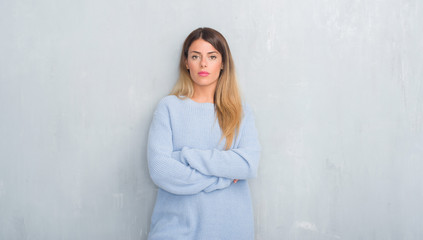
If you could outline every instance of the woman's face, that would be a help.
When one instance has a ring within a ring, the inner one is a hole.
[[[202,39],[196,39],[190,46],[188,50],[188,56],[186,62],[186,66],[188,70],[189,68],[191,78],[195,85],[202,86],[210,86],[215,87],[217,83],[221,69],[223,69],[222,58],[221,54],[209,43]]]

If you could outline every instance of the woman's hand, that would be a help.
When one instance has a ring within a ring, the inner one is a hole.
[[[234,179],[233,182],[233,183],[237,183],[238,179]]]

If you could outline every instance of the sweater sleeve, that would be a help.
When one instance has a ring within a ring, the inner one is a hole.
[[[250,108],[247,105],[245,108],[244,125],[241,129],[239,144],[237,148],[226,150],[210,149],[206,150],[190,148],[186,146],[182,148],[181,155],[181,162],[186,163],[193,168],[204,174],[214,176],[236,179],[247,179],[256,177],[260,156],[261,146],[258,140],[258,134],[255,125],[254,117]]]
[[[213,176],[207,176],[177,160],[172,152],[173,151],[172,132],[168,113],[164,113],[162,105],[155,112],[150,127],[148,137],[147,157],[150,176],[154,183],[159,187],[171,193],[181,195],[195,194],[203,191],[208,192],[228,187],[231,183],[233,179],[224,178]]]

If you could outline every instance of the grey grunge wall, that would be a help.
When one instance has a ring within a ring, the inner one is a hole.
[[[219,1],[83,0],[1,0],[0,8],[0,240],[146,239],[157,189],[149,177],[146,159],[146,144],[149,125],[157,102],[170,91],[177,78],[178,55],[184,38],[197,27],[206,26],[219,30],[228,40],[235,62],[242,94],[254,111],[263,151],[257,178],[250,181],[254,205],[256,240],[289,239],[294,240],[423,239],[423,207],[423,2],[416,0],[359,0],[347,1],[311,0]]]

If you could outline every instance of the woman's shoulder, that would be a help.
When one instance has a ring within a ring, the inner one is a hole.
[[[168,112],[169,108],[172,108],[178,105],[179,105],[182,100],[182,99],[178,97],[175,95],[166,95],[159,100],[157,105],[156,108],[156,112]]]

